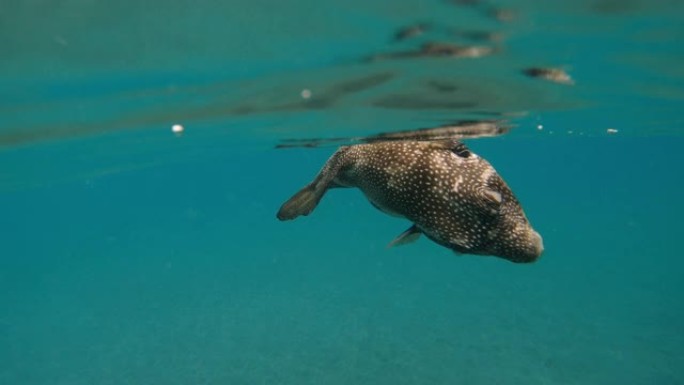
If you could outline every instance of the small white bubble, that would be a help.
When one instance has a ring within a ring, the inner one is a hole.
[[[303,99],[308,99],[312,96],[312,92],[308,89],[303,89],[300,94]]]
[[[614,134],[618,133],[618,130],[613,128],[609,128],[605,131],[609,134]]]
[[[543,130],[543,128],[544,128],[542,124],[538,124],[537,126],[537,130]]]
[[[183,132],[184,131],[184,127],[182,125],[178,124],[174,124],[171,128],[172,132],[176,134],[179,134]]]

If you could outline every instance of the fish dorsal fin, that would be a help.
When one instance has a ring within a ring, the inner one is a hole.
[[[400,246],[408,244],[413,242],[417,240],[420,236],[421,232],[416,225],[412,225],[412,226],[402,233],[389,243],[387,247],[390,248],[396,246]]]

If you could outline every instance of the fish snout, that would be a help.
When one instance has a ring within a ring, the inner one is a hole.
[[[534,262],[540,258],[544,251],[544,247],[543,240],[540,234],[534,230],[530,229],[528,246],[520,256],[513,262],[522,263],[530,263]]]
[[[539,258],[543,253],[544,251],[544,247],[543,240],[540,234],[532,229],[532,251],[531,255],[533,255],[535,260]]]

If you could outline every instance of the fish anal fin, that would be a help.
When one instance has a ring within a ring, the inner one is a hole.
[[[413,242],[417,240],[420,236],[422,232],[418,229],[416,225],[412,225],[412,226],[402,233],[389,243],[387,247],[390,248],[396,246],[402,246]]]

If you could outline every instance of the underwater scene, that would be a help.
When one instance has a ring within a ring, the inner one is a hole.
[[[684,236],[684,0],[588,0],[545,2],[528,0],[276,1],[250,0],[97,1],[3,0],[0,9],[0,385],[145,384],[522,384],[684,384],[684,256],[677,243]]]

